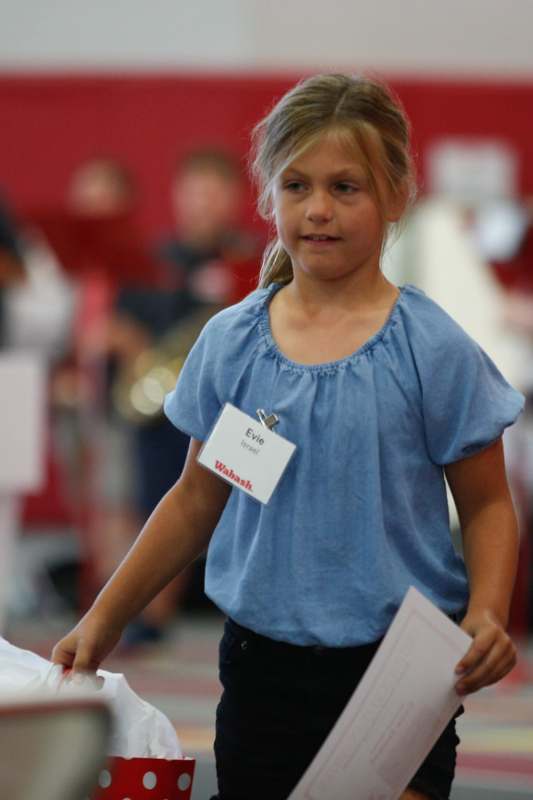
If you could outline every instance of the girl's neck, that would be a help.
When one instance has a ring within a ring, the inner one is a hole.
[[[277,347],[289,360],[304,365],[330,363],[354,354],[385,325],[398,299],[399,290],[380,274],[375,281],[358,284],[351,281],[340,290],[328,282],[310,287],[307,281],[300,281],[298,277],[274,294],[269,305],[270,330]]]
[[[393,303],[398,294],[398,289],[384,277],[383,273],[380,271],[370,276],[366,275],[351,275],[346,278],[329,281],[316,280],[305,275],[295,274],[293,280],[284,289],[285,299],[294,309],[312,316],[321,313],[348,311],[360,311]]]

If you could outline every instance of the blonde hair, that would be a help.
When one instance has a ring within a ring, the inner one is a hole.
[[[251,170],[259,189],[258,208],[262,218],[272,220],[272,188],[277,177],[294,160],[326,134],[335,133],[343,144],[355,150],[365,170],[372,192],[385,221],[385,200],[377,176],[384,178],[388,197],[406,197],[408,203],[413,200],[416,193],[415,173],[410,148],[410,126],[400,102],[388,87],[379,81],[368,77],[339,74],[322,74],[301,81],[281,98],[266,117],[254,128]],[[277,237],[266,247],[259,277],[259,287],[265,287],[275,282],[289,283],[293,276],[291,259]]]

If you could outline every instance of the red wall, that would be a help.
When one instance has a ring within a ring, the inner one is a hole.
[[[166,74],[112,75],[0,74],[0,182],[17,208],[60,204],[71,172],[77,162],[97,152],[119,155],[131,166],[141,182],[144,199],[142,218],[148,230],[153,232],[169,226],[168,177],[177,158],[190,147],[220,143],[245,156],[252,126],[297,76],[259,76]],[[485,83],[396,79],[391,82],[403,100],[413,124],[414,140],[423,185],[423,152],[430,141],[447,134],[498,137],[515,146],[522,164],[522,191],[533,192],[533,83]],[[246,218],[254,220],[251,195]]]

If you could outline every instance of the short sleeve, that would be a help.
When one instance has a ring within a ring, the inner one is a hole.
[[[221,405],[215,387],[217,356],[216,338],[209,322],[204,328],[196,342],[190,351],[180,372],[175,389],[166,396],[164,406],[165,414],[175,426],[193,438],[202,441],[207,437],[221,409]]]
[[[422,405],[427,445],[431,459],[439,465],[445,465],[469,456],[483,449],[501,436],[505,428],[513,424],[524,407],[524,397],[511,387],[485,352],[455,323],[448,331],[448,336],[440,341],[438,348],[434,346],[423,356],[419,356],[418,366],[422,387]]]

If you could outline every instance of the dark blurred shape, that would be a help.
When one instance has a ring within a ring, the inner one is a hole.
[[[22,252],[15,222],[7,205],[4,199],[0,195],[0,280],[2,284],[13,279],[17,279],[24,276],[24,270]]]
[[[3,305],[3,293],[5,289],[25,280],[26,273],[23,258],[22,250],[16,225],[5,201],[0,194],[0,348],[3,344],[4,340]]]

